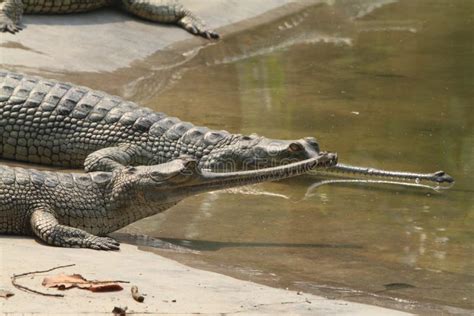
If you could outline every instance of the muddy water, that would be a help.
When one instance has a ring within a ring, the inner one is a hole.
[[[318,176],[306,176],[293,180],[249,187],[244,189],[206,194],[188,199],[170,211],[130,226],[124,231],[159,238],[199,253],[157,252],[196,266],[229,274],[240,278],[319,294],[392,306],[406,310],[430,312],[436,311],[463,312],[446,306],[468,309],[473,308],[473,207],[474,139],[473,135],[474,69],[473,64],[474,4],[471,0],[445,1],[407,1],[379,1],[384,5],[360,7],[353,2],[340,1],[331,6],[319,5],[244,33],[234,35],[200,50],[186,52],[180,59],[158,69],[129,86],[124,93],[150,107],[208,127],[244,133],[254,132],[273,138],[317,137],[324,149],[338,151],[340,160],[347,163],[393,169],[428,172],[444,169],[456,178],[453,189],[439,193],[429,190],[377,185],[328,185],[319,187],[308,194],[307,189],[318,180]]]

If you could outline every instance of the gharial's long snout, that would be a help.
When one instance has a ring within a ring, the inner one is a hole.
[[[324,172],[329,173],[346,173],[350,174],[376,178],[388,178],[396,180],[408,180],[427,181],[439,183],[454,183],[454,178],[443,171],[439,171],[431,173],[426,173],[410,172],[386,170],[369,167],[354,166],[348,164],[338,163],[331,166]],[[304,148],[304,153],[310,157],[314,152],[319,153],[319,145],[315,138],[307,137],[298,141]]]
[[[300,175],[317,168],[326,168],[337,164],[337,153],[320,152],[318,156],[301,161],[295,162],[280,166],[254,170],[231,172],[212,172],[203,170],[199,171],[199,176],[191,183],[187,189],[194,192],[215,190],[263,182],[280,180]]]
[[[354,166],[340,163],[327,169],[326,172],[341,173],[346,173],[355,175],[359,175],[371,177],[388,178],[402,180],[413,180],[422,181],[422,180],[439,183],[454,183],[454,178],[447,174],[443,171],[439,171],[431,173],[419,173],[411,172],[395,171],[385,170],[367,167]]]

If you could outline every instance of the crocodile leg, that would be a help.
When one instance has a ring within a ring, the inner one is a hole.
[[[92,153],[87,156],[84,163],[84,168],[86,172],[101,171],[111,171],[125,167],[131,165],[133,165],[135,161],[135,157],[139,157],[142,156],[141,149],[137,146],[127,144],[119,145],[119,146],[103,148]]]
[[[100,250],[119,250],[119,243],[114,239],[107,237],[98,237],[80,229],[59,224],[52,211],[42,207],[35,210],[32,214],[30,220],[32,230],[36,236],[48,244],[51,245],[63,247],[69,247],[90,248]]]
[[[18,24],[20,24],[21,18],[23,14],[24,8],[22,0],[5,0],[0,2],[0,32],[7,32],[14,33],[18,32],[23,28]]]
[[[174,23],[179,25],[192,34],[201,36],[210,39],[218,39],[219,35],[215,32],[206,28],[206,27],[202,20],[196,16],[190,11],[184,8],[182,4],[175,0],[122,0],[123,7],[129,12],[144,19],[162,23]]]

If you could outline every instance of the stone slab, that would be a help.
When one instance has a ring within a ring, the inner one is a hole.
[[[0,33],[0,64],[9,66],[40,69],[58,72],[109,72],[130,66],[135,60],[141,60],[162,49],[174,43],[191,39],[195,37],[182,29],[172,25],[162,25],[141,20],[114,8],[106,8],[93,12],[80,14],[62,15],[25,15],[23,21],[26,29],[14,35],[7,33]],[[245,0],[208,0],[204,1],[188,0],[180,0],[184,5],[206,21],[211,28],[216,29],[259,16],[268,11],[288,4],[302,1],[282,0],[267,0],[263,1]],[[206,39],[199,39],[201,45],[209,43]],[[309,4],[313,0],[304,0]]]

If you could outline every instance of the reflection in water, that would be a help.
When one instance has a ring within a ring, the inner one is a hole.
[[[248,248],[267,247],[276,248],[280,247],[287,248],[346,248],[357,249],[362,247],[357,245],[351,244],[303,244],[281,243],[273,243],[269,242],[265,243],[259,242],[220,242],[216,241],[194,240],[185,239],[165,238],[161,238],[163,241],[183,247],[188,248],[195,250],[210,251],[215,251],[220,250],[224,248]]]
[[[199,236],[199,229],[198,227],[201,222],[213,216],[212,207],[215,203],[214,202],[218,199],[218,195],[208,194],[203,197],[199,208],[198,206],[191,216],[190,224],[186,228],[186,236],[189,238],[194,238]]]
[[[448,186],[445,187],[437,186],[426,185],[418,183],[414,183],[395,181],[381,180],[347,179],[327,179],[325,180],[317,181],[306,190],[305,199],[310,197],[314,195],[314,191],[323,185],[334,184],[340,185],[341,184],[355,184],[362,185],[366,184],[373,185],[390,185],[403,186],[411,188],[425,189],[437,192],[444,190],[450,189],[454,183],[452,183]]]
[[[182,239],[172,238],[155,238],[145,235],[140,234],[137,232],[132,234],[130,231],[127,233],[112,233],[111,236],[122,242],[126,242],[134,245],[155,248],[161,250],[169,250],[181,253],[199,253],[199,251],[216,251],[227,248],[259,248],[263,247],[268,248],[340,248],[361,249],[361,246],[353,244],[309,244],[287,243],[257,242],[226,242],[203,240]]]
[[[288,199],[290,198],[286,195],[262,190],[258,185],[249,185],[247,186],[239,187],[235,188],[227,189],[221,191],[211,192],[211,194],[218,194],[222,193],[233,194],[250,195],[263,196],[269,196],[277,198]]]
[[[271,194],[206,194],[188,199],[168,212],[131,225],[123,232],[140,232],[192,250],[200,250],[199,254],[162,253],[184,262],[254,281],[336,297],[341,296],[359,300],[427,313],[433,312],[462,313],[460,309],[445,307],[473,308],[474,261],[472,257],[473,249],[474,198],[471,175],[474,171],[473,95],[472,82],[474,74],[472,52],[474,2],[470,0],[447,1],[421,0],[382,1],[346,0],[317,6],[242,34],[230,36],[215,44],[174,59],[171,67],[161,68],[138,81],[128,91],[132,98],[158,110],[204,126],[248,134],[255,132],[272,138],[295,139],[307,136],[317,136],[325,150],[337,151],[343,162],[389,169],[427,171],[445,169],[458,181],[452,189],[439,193],[416,189],[394,187],[337,185],[320,187],[304,200],[305,191],[315,182],[313,177],[305,177],[257,186],[258,190]]]

